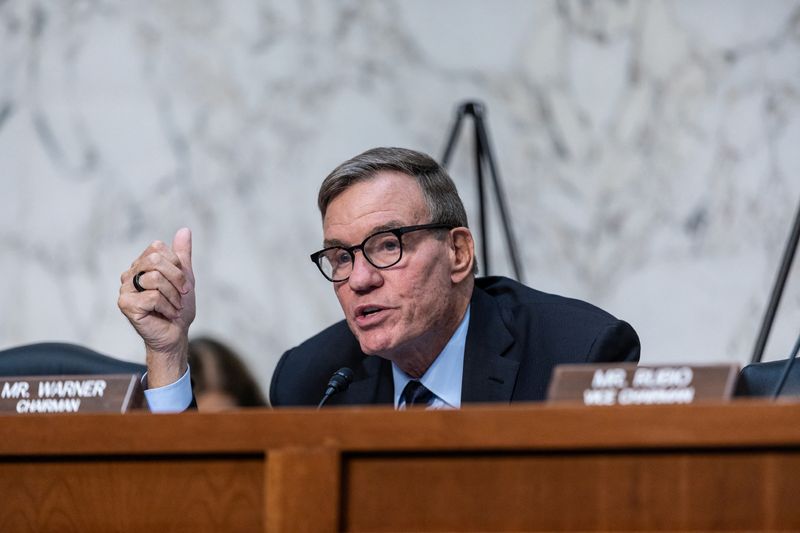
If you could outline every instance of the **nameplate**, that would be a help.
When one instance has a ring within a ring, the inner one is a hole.
[[[122,374],[118,375],[86,375],[54,376],[0,377],[0,414],[78,413],[122,413],[145,406],[144,396],[139,376],[134,374]]]
[[[588,365],[560,365],[555,368],[547,396],[548,402],[577,402],[587,405],[607,406],[624,405],[688,404],[706,401],[727,401],[732,397],[738,373],[738,365],[668,365],[604,364]]]

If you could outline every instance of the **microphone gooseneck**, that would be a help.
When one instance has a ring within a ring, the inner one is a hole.
[[[354,373],[350,368],[344,367],[336,371],[331,377],[328,383],[324,394],[318,406],[318,409],[322,407],[325,403],[332,395],[345,391],[349,386],[353,379]]]

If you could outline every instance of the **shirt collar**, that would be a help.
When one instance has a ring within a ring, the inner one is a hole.
[[[460,408],[461,401],[464,353],[470,314],[470,307],[468,306],[465,315],[454,333],[444,348],[419,380],[424,386],[434,393],[438,400],[442,401],[447,407]],[[396,409],[400,402],[400,396],[406,385],[412,378],[400,369],[393,361],[392,368],[394,387],[394,405]]]

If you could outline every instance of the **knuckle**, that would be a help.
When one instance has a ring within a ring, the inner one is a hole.
[[[119,308],[123,311],[127,310],[130,306],[130,299],[129,295],[125,293],[121,293],[118,299],[117,304]]]

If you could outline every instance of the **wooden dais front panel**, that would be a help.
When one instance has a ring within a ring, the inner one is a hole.
[[[66,533],[149,531],[194,532],[237,531],[263,531],[264,491],[264,457],[237,457],[203,456],[189,457],[122,457],[38,458],[28,461],[17,460],[0,462],[0,531],[17,533],[55,531]]]
[[[544,531],[572,530],[591,531],[621,530],[755,530],[787,528],[800,531],[800,507],[795,500],[800,493],[800,452],[776,451],[757,456],[745,452],[711,453],[669,451],[610,454],[606,451],[600,454],[591,453],[417,454],[352,455],[344,463],[343,529],[347,531]]]
[[[568,406],[473,406],[457,411],[395,411],[383,408],[259,410],[220,414],[187,413],[176,415],[46,415],[0,418],[0,532],[217,531],[320,532],[324,531],[651,530],[800,530],[800,403],[743,403],[723,405],[579,408]]]

